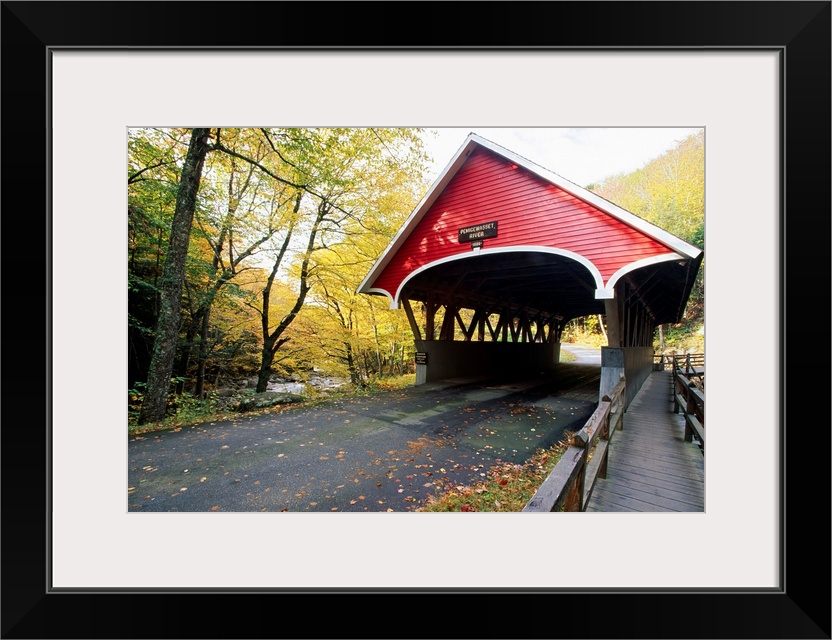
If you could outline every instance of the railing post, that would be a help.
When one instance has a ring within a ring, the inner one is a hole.
[[[584,508],[583,500],[585,483],[585,471],[586,465],[584,463],[573,484],[567,491],[563,504],[563,511],[568,512],[582,512]]]
[[[686,401],[685,412],[685,441],[689,442],[693,442],[693,430],[691,427],[690,422],[687,416],[692,414],[695,418],[696,413],[695,398],[689,389],[696,388],[692,381],[687,385],[685,386],[684,397]]]
[[[598,477],[606,479],[607,475],[607,465],[609,450],[609,446],[604,453],[604,456],[598,470]],[[601,439],[609,442],[610,438],[610,422],[612,414],[612,405],[610,411],[607,415],[605,422],[604,429],[600,436]]]
[[[678,401],[679,386],[678,369],[675,362],[672,370],[673,400],[673,414],[679,414],[680,405]]]
[[[564,511],[572,511],[583,512],[585,507],[584,502],[584,497],[587,463],[587,457],[589,454],[588,437],[582,429],[572,437],[572,445],[583,449],[583,454],[581,458],[580,465],[574,484],[570,490],[564,503]]]

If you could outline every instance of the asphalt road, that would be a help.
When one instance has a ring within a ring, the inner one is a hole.
[[[561,344],[561,349],[570,353],[576,357],[575,364],[588,364],[600,366],[601,362],[601,349],[577,346],[569,344]]]
[[[559,372],[524,380],[451,380],[373,396],[333,399],[312,407],[289,407],[263,415],[130,437],[128,444],[128,508],[129,512],[375,511],[413,511],[443,484],[466,485],[484,477],[491,465],[500,462],[524,463],[536,447],[548,447],[562,439],[564,430],[578,430],[596,408],[599,366],[561,363]]]

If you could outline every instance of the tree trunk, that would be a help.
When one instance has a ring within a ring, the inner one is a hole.
[[[289,338],[283,338],[277,339],[276,336],[266,337],[261,353],[261,361],[260,368],[258,372],[258,381],[256,389],[256,393],[262,393],[266,391],[272,373],[271,368],[276,354],[280,347],[289,341]]]
[[[261,352],[261,359],[260,368],[258,372],[258,380],[256,388],[256,393],[262,393],[266,391],[271,373],[271,365],[272,365],[275,353],[270,342],[266,339]]]
[[[356,364],[356,360],[350,342],[345,342],[344,344],[346,352],[346,356],[351,382],[357,387],[363,386],[363,380]]]
[[[177,342],[181,310],[181,299],[190,234],[205,157],[209,148],[209,128],[193,129],[181,176],[171,230],[170,241],[160,288],[160,305],[145,395],[138,423],[142,424],[158,421],[164,418]]]
[[[174,367],[173,371],[184,380],[177,383],[175,390],[176,393],[181,395],[185,390],[185,383],[184,378],[187,377],[191,359],[191,352],[192,346],[196,337],[198,322],[196,317],[192,317],[188,325],[184,342],[180,351],[180,356]]]
[[[208,357],[208,333],[210,321],[210,314],[211,308],[210,303],[206,306],[205,312],[202,317],[202,321],[200,331],[200,341],[198,361],[198,367],[195,386],[195,396],[199,399],[204,399],[205,368]]]
[[[317,216],[313,224],[307,241],[307,245],[301,265],[299,281],[299,291],[293,307],[282,319],[274,331],[270,332],[269,310],[271,289],[279,265],[285,252],[288,242],[289,235],[281,248],[279,257],[275,262],[262,294],[261,326],[264,343],[260,370],[256,392],[261,393],[265,391],[271,371],[271,365],[278,349],[290,339],[281,337],[297,316],[303,306],[306,297],[310,289],[309,278],[310,262],[319,228],[329,210],[329,205],[325,202],[321,202],[318,207]],[[302,195],[298,194],[294,212],[299,212]]]

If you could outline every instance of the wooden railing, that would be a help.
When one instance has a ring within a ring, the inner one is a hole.
[[[704,378],[704,354],[698,354],[689,353],[685,354],[658,354],[654,355],[654,371],[682,369],[686,375],[702,375]]]
[[[585,511],[597,479],[606,477],[607,464],[610,443],[616,430],[623,428],[624,403],[626,383],[623,377],[609,394],[603,396],[596,409],[582,428],[571,438],[571,443],[547,478],[525,506],[522,512]]]
[[[690,362],[690,356],[685,360],[678,358],[673,367],[673,391],[674,413],[682,412],[685,418],[685,440],[691,442],[696,439],[704,456],[705,442],[705,427],[704,410],[705,404],[704,381],[704,357],[694,365]]]

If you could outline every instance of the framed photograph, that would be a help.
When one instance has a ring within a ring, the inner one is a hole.
[[[410,3],[407,24],[391,24],[391,5],[363,3],[225,2],[11,2],[2,2],[4,223],[3,248],[4,335],[2,632],[3,638],[194,637],[411,637],[412,618],[442,614],[439,630],[414,634],[465,637],[746,638],[830,638],[829,430],[813,408],[828,394],[828,373],[813,343],[827,344],[827,295],[807,306],[807,282],[830,257],[830,2],[682,2]],[[703,127],[706,141],[706,264],[710,437],[706,467],[706,512],[697,514],[411,514],[131,514],[126,510],[125,391],[126,356],[124,274],[126,128],[133,126],[263,126],[552,127]],[[450,602],[466,602],[464,611],[447,611]]]

